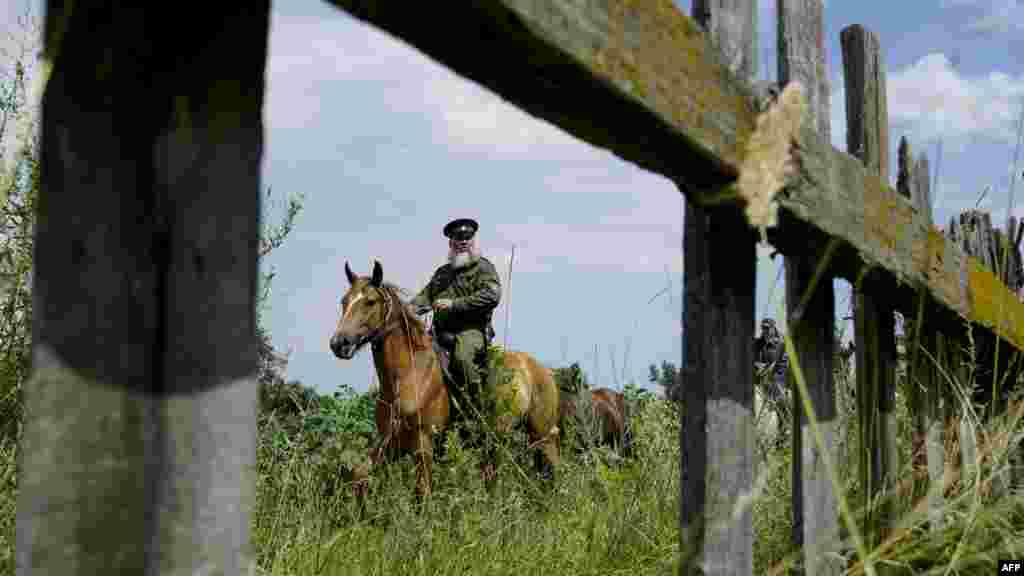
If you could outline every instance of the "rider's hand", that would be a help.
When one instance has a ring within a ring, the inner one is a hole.
[[[441,298],[434,302],[433,307],[435,312],[445,310],[451,307],[452,303],[450,299],[445,298]]]

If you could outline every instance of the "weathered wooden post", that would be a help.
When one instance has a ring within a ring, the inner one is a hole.
[[[683,246],[685,266],[684,316],[685,334],[686,405],[680,442],[683,455],[680,524],[683,574],[753,574],[753,533],[752,512],[746,497],[753,488],[755,460],[753,414],[753,350],[756,267],[755,235],[741,212],[732,207],[722,210],[701,207],[687,201]],[[756,68],[755,52],[750,45],[756,46],[755,5],[749,0],[725,3],[694,2],[694,16],[710,33],[718,46],[740,46],[732,52],[743,57],[726,60],[734,72],[750,76]],[[728,245],[730,258],[719,258],[715,252]]]
[[[776,0],[778,24],[778,76],[781,86],[790,81],[799,81],[804,87],[808,105],[807,110],[808,114],[807,121],[824,144],[831,143],[830,113],[830,91],[824,35],[824,6],[822,0]]]
[[[977,439],[974,427],[970,421],[967,411],[963,410],[958,397],[949,409],[950,416],[959,413],[960,417],[957,431],[959,447],[960,474],[963,482],[969,481],[977,470]],[[965,388],[969,386],[971,357],[967,348],[968,342],[963,326],[951,328],[951,333],[946,336],[948,350],[947,354],[951,364],[951,375],[957,385]]]
[[[818,449],[793,374],[789,375],[793,401],[793,536],[795,543],[803,548],[803,569],[806,574],[839,574],[843,568],[841,560],[832,553],[838,552],[839,534],[836,497],[825,467],[825,458],[834,458],[837,415],[833,367],[834,311],[834,290],[832,274],[824,253],[828,244],[827,238],[821,238],[815,250],[796,251],[785,256],[787,313],[790,334],[794,343],[812,407],[824,440],[824,453]],[[795,80],[805,87],[809,105],[802,136],[816,137],[823,143],[829,143],[829,101],[827,68],[823,38],[823,6],[821,0],[778,0],[779,83],[783,85]]]
[[[896,353],[894,327],[894,306],[886,298],[876,275],[866,270],[855,284],[856,296],[855,324],[858,408],[861,436],[861,482],[865,489],[866,503],[893,487],[897,466],[895,412],[894,414]],[[848,152],[860,159],[868,170],[877,174],[883,183],[888,183],[888,133],[884,58],[876,36],[858,24],[841,30],[846,98]],[[877,544],[893,520],[891,498],[885,497],[875,517],[883,533],[872,531],[867,541],[871,545]],[[871,211],[865,205],[866,217],[871,218]],[[889,189],[883,186],[880,193],[887,194]]]
[[[246,574],[255,567],[249,540],[249,513],[253,499],[257,407],[255,315],[263,90],[270,3],[206,4],[200,12],[179,4],[75,6],[51,0],[46,12],[45,59],[54,66],[42,102],[42,178],[37,225],[34,280],[33,373],[25,389],[25,430],[20,454],[16,546],[17,574]]]
[[[939,309],[925,286],[921,284],[918,288],[917,315],[913,317],[912,332],[905,334],[906,341],[913,345],[916,339],[917,349],[907,348],[906,353],[911,359],[908,372],[911,411],[914,424],[914,440],[912,448],[916,459],[924,458],[927,468],[927,508],[930,528],[934,531],[941,527],[943,502],[943,474],[944,468],[943,421],[941,413],[941,391],[943,384],[935,363],[945,355],[940,353],[940,335],[941,323],[932,315]],[[901,137],[898,162],[899,170],[897,190],[910,199],[915,210],[914,223],[915,230],[923,228],[926,234],[933,222],[927,157],[923,154],[913,163],[909,142]],[[933,263],[929,261],[925,265],[929,270]]]

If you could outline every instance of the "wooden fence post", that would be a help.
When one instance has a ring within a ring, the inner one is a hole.
[[[834,289],[831,269],[827,267],[819,277],[814,279],[827,240],[818,243],[821,249],[785,255],[787,309],[789,328],[824,444],[824,453],[818,450],[793,375],[789,375],[793,404],[793,458],[792,462],[793,502],[793,540],[802,550],[803,571],[807,574],[840,574],[843,564],[835,554],[840,543],[836,499],[825,465],[825,458],[835,459],[837,413],[833,367],[834,351]],[[830,135],[828,80],[823,38],[823,5],[821,0],[778,0],[778,78],[782,86],[794,80],[805,88],[809,104],[805,122],[813,129],[802,132],[815,134],[824,142],[829,142]],[[799,306],[805,297],[809,299],[802,310]]]
[[[897,466],[895,412],[895,362],[894,307],[879,290],[872,273],[865,273],[857,283],[855,323],[858,409],[861,435],[861,479],[867,503],[893,486]],[[869,170],[877,173],[884,182],[888,182],[888,134],[884,60],[877,37],[858,24],[842,29],[840,38],[843,52],[847,119],[847,147],[849,152],[860,159]],[[882,531],[869,530],[868,543],[876,545],[891,525],[893,505],[889,497],[882,500],[877,516],[871,515]]]
[[[807,120],[824,143],[831,142],[830,113],[830,90],[824,36],[824,6],[822,0],[776,0],[778,16],[778,76],[780,84],[784,85],[790,81],[798,81],[803,85],[808,104],[807,110],[808,114]]]
[[[752,79],[756,77],[758,70],[757,49],[757,0],[693,0],[692,9],[693,17],[710,35],[728,68],[735,74],[743,78]]]
[[[682,574],[727,575],[749,575],[753,573],[753,521],[748,496],[754,486],[755,448],[753,412],[753,354],[756,266],[755,235],[740,211],[732,209],[712,210],[687,202],[683,244],[685,271],[684,307],[686,398],[680,441],[682,462],[680,526]],[[753,25],[756,8],[751,0],[740,0],[712,11],[706,2],[694,2],[695,17],[715,38],[719,46],[741,45],[742,60],[729,60],[735,71],[756,71],[756,63],[747,60],[754,57],[756,29]],[[729,259],[716,254],[728,245]]]
[[[943,502],[944,447],[943,442],[943,420],[941,414],[942,387],[946,384],[941,380],[935,361],[945,356],[939,352],[942,345],[939,332],[942,325],[929,315],[929,311],[937,309],[925,286],[920,286],[917,293],[923,311],[919,327],[915,317],[913,328],[914,332],[906,334],[905,340],[912,343],[914,338],[918,338],[918,350],[907,349],[906,354],[912,358],[916,355],[916,361],[908,371],[911,413],[914,423],[914,441],[912,447],[916,461],[924,459],[927,467],[926,485],[929,526],[934,531],[941,527]],[[901,138],[897,189],[909,197],[915,209],[915,227],[922,225],[925,230],[930,230],[933,222],[927,157],[923,154],[913,163],[909,142]]]
[[[883,55],[877,36],[860,25],[852,25],[843,29],[840,36],[843,54],[847,124],[847,151],[861,160],[869,171],[877,174],[885,184],[889,182],[889,159],[886,75]]]
[[[175,5],[136,7],[95,5],[69,13],[62,1],[50,0],[46,15],[45,57],[54,64],[42,103],[42,173],[35,253],[32,376],[24,388],[25,426],[20,454],[15,557],[17,574],[247,574],[256,567],[249,540],[250,509],[253,503],[257,405],[255,316],[263,91],[270,3],[207,5],[201,13]],[[179,31],[189,30],[189,39],[182,43]]]

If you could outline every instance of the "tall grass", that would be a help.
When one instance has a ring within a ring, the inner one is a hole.
[[[348,443],[348,439],[333,439],[313,452],[304,449],[310,442],[275,443],[276,431],[271,421],[261,430],[259,487],[252,531],[263,572],[269,574],[528,574],[539,572],[583,574],[664,574],[674,572],[678,561],[679,458],[678,435],[679,419],[675,407],[665,402],[646,402],[635,419],[637,460],[615,467],[606,448],[592,448],[580,457],[566,457],[553,484],[543,488],[533,474],[524,441],[513,443],[513,457],[499,470],[498,488],[488,491],[479,476],[479,453],[462,446],[456,434],[448,434],[434,467],[434,491],[420,511],[413,495],[414,465],[409,457],[376,469],[365,509],[359,510],[348,486],[337,480],[344,465],[336,459],[344,449],[333,450],[330,442]]]

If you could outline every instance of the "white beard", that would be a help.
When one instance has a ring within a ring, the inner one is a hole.
[[[479,252],[476,246],[471,244],[468,251],[463,251],[457,252],[451,249],[449,250],[448,259],[449,265],[455,269],[461,269],[476,262],[480,256]]]
[[[455,269],[461,269],[475,262],[479,257],[475,255],[467,252],[458,252],[449,256],[449,264]]]

